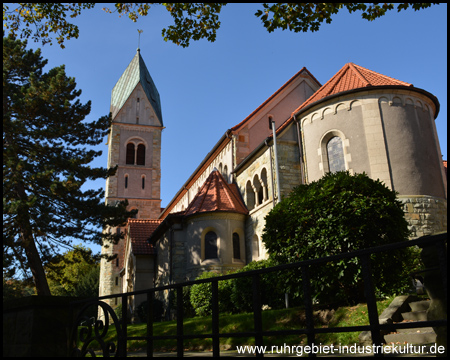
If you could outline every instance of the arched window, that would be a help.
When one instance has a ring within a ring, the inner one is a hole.
[[[250,180],[249,180],[246,185],[246,203],[248,210],[252,210],[255,206],[255,194],[252,186]]]
[[[342,139],[338,136],[334,136],[328,141],[327,146],[327,153],[329,169],[330,172],[345,171],[345,161],[344,156]]]
[[[205,248],[205,260],[208,259],[214,259],[218,258],[218,257],[217,236],[215,232],[211,231],[209,231],[205,236],[205,242],[204,240]]]
[[[145,176],[143,175],[141,179],[142,185],[142,189],[145,189]]]
[[[234,234],[233,232],[233,258],[236,259],[240,259],[240,241],[239,234],[235,232]]]
[[[260,180],[258,175],[255,175],[253,179],[253,187],[256,193],[256,204],[254,205],[259,206],[263,201],[263,191]]]
[[[125,184],[124,185],[126,186],[124,186],[126,190],[128,187],[128,175],[125,175],[124,182],[125,180]]]
[[[139,165],[145,165],[145,147],[143,144],[139,144],[137,147],[137,155],[136,164]]]
[[[259,250],[259,240],[257,235],[254,235],[252,241],[252,254],[253,260],[259,260],[260,253]]]
[[[225,165],[223,171],[223,175],[224,177],[227,181],[228,183],[228,170],[227,165]]]
[[[135,147],[133,143],[128,143],[126,149],[126,164],[130,164],[134,165],[135,153]]]
[[[264,167],[261,173],[261,177],[263,190],[263,197],[264,201],[268,200],[268,184],[267,175],[267,171]]]

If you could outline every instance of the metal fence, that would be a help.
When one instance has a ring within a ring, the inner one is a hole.
[[[447,319],[415,323],[379,324],[375,293],[373,284],[370,255],[377,253],[386,253],[388,257],[390,252],[412,246],[427,247],[434,247],[437,251],[439,262],[438,266],[444,291],[445,303],[447,303],[447,252],[446,247],[447,233],[428,236],[413,240],[366,249],[343,254],[256,270],[170,285],[139,291],[101,297],[87,301],[84,307],[80,311],[72,331],[71,344],[81,344],[81,348],[75,347],[71,355],[76,356],[94,355],[93,351],[88,348],[93,341],[99,342],[105,357],[113,354],[117,356],[127,356],[127,350],[126,345],[128,340],[147,340],[147,357],[153,357],[153,343],[156,340],[173,339],[177,340],[177,357],[183,357],[184,348],[183,344],[184,340],[212,338],[212,353],[214,357],[220,356],[220,338],[245,337],[255,337],[255,346],[263,346],[263,336],[281,336],[306,334],[309,346],[313,346],[317,334],[329,333],[370,331],[374,347],[382,346],[383,339],[380,331],[425,327],[447,326]],[[348,327],[318,328],[314,327],[310,274],[310,267],[356,257],[360,258],[364,285],[364,290],[368,311],[369,325]],[[301,268],[303,293],[306,321],[306,328],[292,330],[263,331],[260,276],[267,273]],[[252,280],[254,331],[226,333],[219,332],[219,306],[218,285],[219,281],[250,276]],[[184,334],[183,327],[183,288],[189,286],[202,283],[212,283],[212,332],[207,334]],[[176,335],[153,336],[153,302],[156,292],[168,289],[176,291],[176,314],[177,328]],[[147,331],[146,336],[127,336],[127,296],[146,294],[148,307]],[[104,311],[105,319],[80,327],[79,324],[86,319],[85,312],[92,305],[100,306]],[[121,297],[123,303],[121,321],[119,321],[113,309],[103,300]],[[103,340],[110,326],[114,326],[117,332],[117,345],[111,342],[107,343]],[[383,356],[383,353],[375,352],[373,356]],[[256,356],[263,357],[264,353],[256,353]],[[73,304],[80,307],[80,301]]]

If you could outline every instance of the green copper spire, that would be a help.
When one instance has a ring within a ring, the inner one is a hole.
[[[137,49],[137,53],[132,60],[112,90],[110,113],[112,113],[112,119],[114,119],[133,91],[140,81],[145,93],[153,108],[162,126],[163,126],[160,97],[158,91],[140,54],[140,49]]]

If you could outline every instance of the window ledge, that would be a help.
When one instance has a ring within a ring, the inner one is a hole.
[[[216,258],[214,259],[206,259],[201,261],[201,265],[214,265],[221,264],[221,263],[220,259]]]

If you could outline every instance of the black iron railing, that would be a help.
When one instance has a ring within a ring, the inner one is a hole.
[[[81,348],[76,347],[71,355],[76,357],[94,353],[88,349],[93,340],[99,343],[105,356],[112,354],[119,356],[127,356],[127,350],[126,345],[128,340],[147,340],[147,356],[153,357],[153,344],[154,340],[177,339],[177,356],[182,358],[184,350],[183,340],[212,338],[213,357],[220,356],[220,338],[245,337],[255,337],[255,346],[263,346],[263,336],[281,336],[306,334],[309,346],[314,345],[316,334],[330,333],[371,331],[373,346],[379,347],[383,345],[381,331],[413,328],[447,326],[447,320],[422,321],[418,323],[379,324],[369,256],[376,253],[389,253],[395,250],[413,246],[426,247],[435,247],[438,255],[440,274],[444,291],[445,303],[447,303],[447,252],[446,247],[447,233],[427,236],[414,240],[371,248],[343,254],[256,270],[170,285],[139,291],[101,297],[88,302],[80,312],[73,329],[71,344],[81,344]],[[364,283],[364,288],[368,311],[369,325],[332,328],[315,328],[313,318],[313,311],[310,278],[310,267],[355,257],[360,258]],[[293,269],[301,269],[306,322],[306,328],[292,330],[263,331],[260,279],[260,274]],[[219,306],[218,285],[219,281],[244,277],[252,277],[254,331],[234,333],[220,333],[219,328]],[[207,334],[183,334],[183,287],[201,283],[212,283],[212,332]],[[153,308],[155,293],[167,289],[176,291],[177,306],[176,310],[177,328],[176,335],[153,336]],[[127,297],[146,294],[148,310],[147,331],[146,337],[127,336]],[[98,320],[94,323],[79,328],[79,323],[85,319],[83,311],[93,304],[97,304],[102,307],[105,315],[104,321]],[[100,300],[122,298],[122,315],[120,323],[110,306]],[[117,344],[104,342],[103,338],[108,330],[110,316],[117,331]],[[374,356],[383,356],[382,352],[374,352]],[[263,357],[264,353],[256,353],[256,356]],[[80,301],[73,304],[79,306]]]

